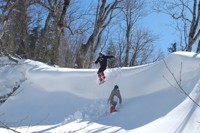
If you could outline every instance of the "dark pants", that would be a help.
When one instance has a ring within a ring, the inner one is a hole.
[[[101,67],[100,67],[97,73],[98,74],[104,72],[106,69],[107,68]]]

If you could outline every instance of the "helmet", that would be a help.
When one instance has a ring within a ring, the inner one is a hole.
[[[116,86],[115,84],[114,89],[118,89],[119,88],[117,84]]]

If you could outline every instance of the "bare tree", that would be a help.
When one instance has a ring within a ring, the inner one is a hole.
[[[115,0],[112,2],[107,4],[107,0],[98,0],[96,11],[95,21],[93,26],[93,30],[86,43],[87,44],[82,44],[80,48],[78,55],[77,53],[76,63],[77,63],[79,67],[83,68],[84,66],[84,61],[86,58],[88,51],[90,50],[91,53],[95,53],[96,49],[99,45],[99,43],[96,43],[95,45],[95,41],[100,42],[96,40],[98,39],[98,40],[100,39],[102,34],[104,30],[109,24],[111,21],[113,17],[113,12],[116,8],[117,6],[120,2],[120,0]],[[93,59],[94,55],[95,54],[91,54],[90,57],[90,59]]]
[[[151,34],[148,30],[145,30],[141,28],[140,29],[136,31],[136,35],[132,38],[133,40],[132,41],[133,43],[131,47],[133,53],[131,57],[130,64],[128,65],[132,66],[141,65],[147,63],[148,63],[148,62],[151,57],[154,52],[155,54],[155,48],[154,43],[157,38],[156,36]]]
[[[36,58],[40,58],[44,59],[46,54],[45,50],[46,51],[47,51],[49,47],[48,45],[51,45],[51,63],[54,64],[59,63],[59,48],[63,46],[65,42],[64,34],[64,30],[66,23],[66,16],[67,10],[69,6],[70,2],[70,0],[66,0],[62,1],[62,0],[51,1],[47,1],[35,0],[35,2],[47,10],[48,10],[48,13],[47,18],[45,22],[44,28],[41,31],[40,43],[40,47],[38,47],[38,52],[39,50],[38,57]],[[47,35],[50,34],[52,35],[50,36],[51,35],[48,36],[52,38],[47,39]],[[50,30],[51,32],[49,32]],[[50,33],[54,33],[52,34]]]
[[[116,48],[117,52],[116,50],[117,58],[117,62],[115,63],[119,64],[117,65],[121,67],[124,66],[124,55],[126,47],[126,35],[123,25],[124,27],[123,23],[119,23],[118,21],[118,32],[117,30],[116,35],[115,37],[117,38],[115,38],[111,41],[115,42]]]
[[[5,37],[4,38],[4,42],[7,43],[8,47],[12,53],[13,54],[17,54],[22,57],[27,58],[28,38],[28,34],[27,30],[28,24],[30,20],[27,14],[27,10],[29,5],[29,0],[20,0],[16,5],[14,10],[11,14],[9,18],[8,25],[8,26]]]
[[[119,32],[117,34],[116,45],[118,50],[117,54],[118,52],[117,56],[118,60],[118,63],[120,67],[124,66],[123,55],[124,52],[126,47],[126,41],[125,37],[124,28],[123,29],[122,24],[120,24],[119,27]]]
[[[7,129],[9,133],[11,131],[15,133],[22,133],[18,131],[7,126],[7,125],[0,121],[0,123],[1,127]]]
[[[177,78],[176,77],[172,71],[170,69],[168,65],[165,60],[163,60],[166,67],[168,71],[171,75],[172,76],[174,81],[176,82],[174,83],[178,86],[177,87],[175,86],[170,82],[169,81],[164,75],[163,77],[172,87],[177,89],[182,93],[188,97],[193,103],[199,107],[200,107],[199,103],[192,98],[184,89],[181,84],[181,80],[182,76],[181,78],[182,74],[182,61],[181,63],[180,74],[180,78],[179,79]]]
[[[8,52],[10,51],[7,51],[6,44],[2,41],[2,37],[5,35],[8,23],[8,19],[9,19],[11,13],[14,9],[19,0],[14,1],[10,1],[11,0],[7,1],[1,1],[0,4],[0,27],[1,25],[0,30],[0,43],[1,49],[0,47],[1,52]]]
[[[145,6],[146,4],[144,0],[124,0],[121,4],[122,8],[121,9],[123,17],[123,21],[121,22],[120,27],[121,30],[119,34],[121,34],[119,38],[120,38],[120,44],[118,41],[119,47],[118,45],[119,55],[119,62],[120,66],[132,66],[144,64],[161,58],[160,52],[155,58],[152,56],[156,55],[156,52],[154,44],[157,38],[157,36],[153,35],[150,31],[139,25],[140,20],[146,16],[147,15]],[[121,35],[125,36],[122,39]]]
[[[181,33],[183,37],[184,35],[183,39],[185,39],[185,50],[188,51],[192,51],[192,49],[193,45],[197,42],[199,37],[200,37],[200,22],[199,24],[200,18],[200,1],[196,0],[176,0],[172,1],[164,0],[157,0],[155,1],[154,2],[154,10],[164,13],[171,16],[178,24],[177,27],[179,30],[180,28],[182,32]]]
[[[199,39],[197,48],[196,53],[200,53],[200,41]]]
[[[52,18],[54,14],[54,11],[57,11],[53,8],[57,8],[51,4],[53,3],[47,3],[50,1],[46,2],[48,1],[44,2],[39,1],[41,0],[36,0],[34,4],[34,5],[36,4],[40,5],[37,7],[41,6],[46,9],[47,9],[48,12],[42,28],[40,31],[40,37],[38,38],[37,45],[39,45],[35,48],[34,53],[35,53],[33,59],[41,61],[46,62],[45,60],[45,56],[47,51],[47,49],[49,42],[47,37],[46,37],[49,30],[49,23],[50,23]]]
[[[168,52],[171,53],[178,51],[177,50],[177,43],[173,43],[172,42],[171,47],[168,48]]]
[[[89,27],[92,21],[85,17],[85,15],[90,16],[84,12],[80,12],[79,6],[77,2],[73,1],[69,3],[68,4],[66,0],[64,3],[60,0],[61,1],[39,1],[39,0],[35,2],[37,3],[44,8],[48,10],[48,15],[45,21],[44,26],[41,30],[41,35],[39,41],[40,45],[37,49],[36,54],[38,50],[38,54],[39,53],[36,58],[37,60],[41,58],[42,62],[50,62],[48,61],[52,59],[51,64],[55,64],[56,63],[60,66],[64,67],[65,66],[71,67],[75,64],[74,59],[75,61],[74,56],[75,56],[78,50],[77,50],[80,46],[85,40],[86,34],[87,30],[91,27]],[[49,48],[49,44],[51,48],[50,50]],[[51,59],[46,59],[46,58],[50,58]],[[68,8],[68,10],[65,9]]]
[[[62,60],[62,58],[59,58],[63,55],[61,53],[63,46],[67,46],[65,44],[66,40],[65,42],[64,30],[66,23],[67,20],[65,19],[66,17],[67,10],[69,6],[70,2],[70,0],[64,0],[63,8],[58,22],[58,38],[59,36],[58,45],[58,49],[55,54],[58,52],[59,52],[59,54],[58,63],[61,64]]]
[[[88,13],[90,13],[92,9],[90,8],[93,8],[89,6],[88,9],[84,9],[80,8],[78,1],[77,2],[73,2],[71,3],[67,13],[66,16],[67,22],[66,20],[65,29],[65,38],[68,38],[64,40],[66,42],[64,47],[60,49],[60,58],[62,57],[63,63],[65,63],[65,66],[74,67],[76,58],[76,56],[80,48],[81,44],[86,41],[86,35],[87,35],[89,30],[91,30],[92,22],[90,18],[91,15]]]
[[[124,19],[126,27],[126,47],[125,56],[124,65],[127,66],[128,66],[129,62],[129,58],[130,54],[129,54],[131,47],[132,42],[131,42],[132,40],[131,35],[132,37],[132,33],[134,29],[135,24],[139,21],[139,19],[145,15],[144,12],[144,7],[145,3],[144,0],[124,0],[122,3],[122,11],[124,15]]]

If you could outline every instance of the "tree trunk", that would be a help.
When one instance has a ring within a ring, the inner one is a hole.
[[[128,25],[127,24],[126,38],[127,42],[126,46],[125,57],[124,65],[127,66],[128,66],[129,62],[128,64],[129,60],[129,54],[131,43],[130,37],[131,31],[130,33],[131,28],[130,27],[132,26]]]
[[[93,31],[93,32],[89,38],[86,44],[82,44],[77,55],[76,60],[76,64],[77,64],[79,68],[83,68],[84,67],[84,63],[87,53],[89,49],[89,48],[93,49],[95,38],[97,35],[97,31],[98,33],[99,28],[95,28]]]
[[[91,51],[89,52],[92,52],[90,58],[90,60],[93,56],[92,54],[96,52],[96,48],[94,49],[92,48],[97,47],[99,46],[94,46],[95,41],[99,34],[101,37],[101,34],[100,33],[102,28],[105,29],[111,21],[112,17],[113,17],[112,14],[113,10],[117,7],[115,6],[121,1],[116,0],[112,3],[111,3],[106,6],[106,4],[107,0],[101,0],[103,1],[98,0],[98,2],[96,12],[96,18],[94,24],[94,29],[88,40],[86,44],[82,44],[78,52],[76,59],[76,65],[77,63],[79,68],[83,68],[85,59],[86,59],[87,54],[89,50],[90,47],[92,49],[90,49]],[[99,44],[98,42],[97,44]]]
[[[130,66],[134,66],[138,64],[136,64],[137,52],[136,51],[138,50],[136,50],[132,56],[130,63]]]
[[[9,17],[11,13],[15,7],[16,5],[19,1],[20,0],[17,0],[12,4],[11,5],[9,1],[5,2],[6,3],[4,8],[3,5],[1,8],[4,10],[1,10],[1,14],[0,19],[2,22],[0,29],[0,43],[2,52],[5,52],[6,53],[10,51],[7,51],[6,47],[2,40],[4,34],[5,34],[8,22]]]
[[[200,53],[200,40],[199,40],[197,48],[196,53]]]
[[[64,3],[63,10],[62,10],[60,18],[58,24],[58,36],[59,34],[58,44],[55,49],[54,54],[55,57],[54,57],[57,61],[57,63],[63,66],[65,64],[61,63],[63,62],[63,58],[61,57],[64,56],[60,54],[63,53],[59,50],[62,50],[63,46],[65,46],[64,42],[65,43],[64,29],[65,25],[64,26],[65,22],[65,19],[66,13],[70,3],[70,0],[65,0]]]

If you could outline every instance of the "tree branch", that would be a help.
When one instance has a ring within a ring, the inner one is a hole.
[[[178,86],[178,87],[181,91],[182,93],[183,91],[183,95],[184,94],[194,103],[199,107],[200,107],[200,106],[188,93],[183,89],[181,85],[176,78],[168,66],[165,60],[163,59],[165,65],[167,69],[172,76],[174,80]],[[182,70],[182,67],[181,68]]]

